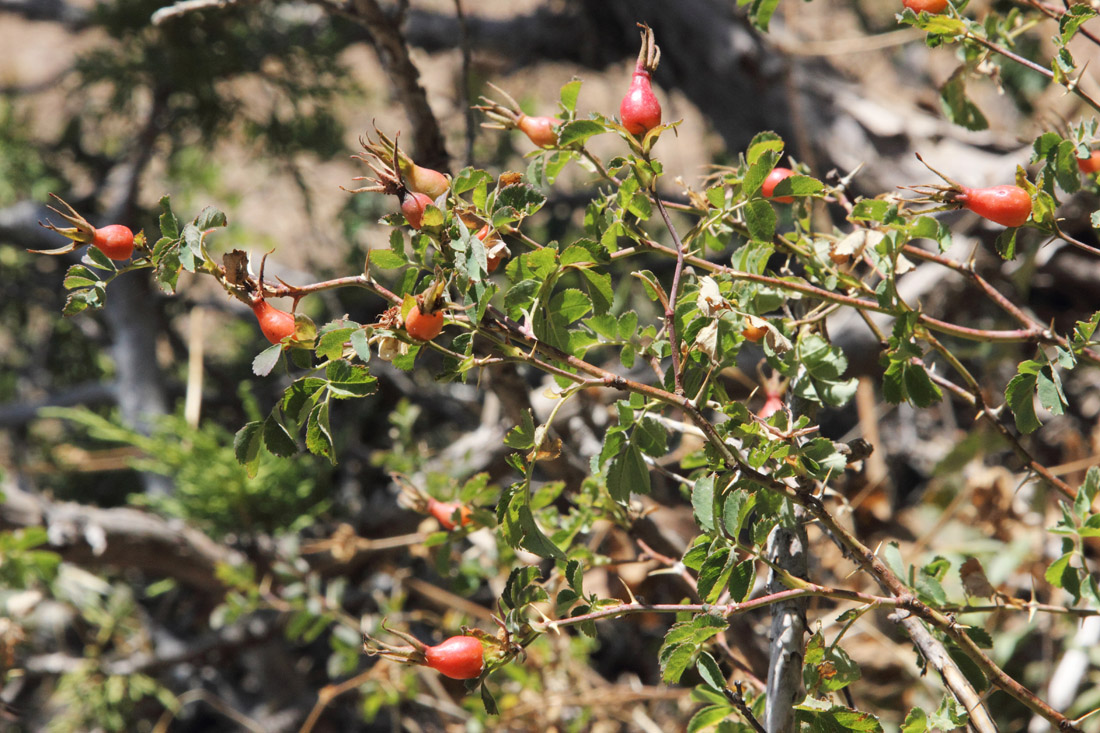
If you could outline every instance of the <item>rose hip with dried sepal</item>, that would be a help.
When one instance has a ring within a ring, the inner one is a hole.
[[[39,222],[40,226],[62,235],[71,240],[70,244],[60,248],[48,250],[27,250],[33,253],[56,255],[67,254],[83,244],[90,244],[96,247],[108,258],[115,261],[128,260],[132,255],[135,243],[134,233],[129,227],[119,224],[112,224],[97,228],[92,225],[71,206],[56,194],[49,195],[66,208],[67,213],[51,206],[47,207],[71,225],[67,227],[59,227],[49,222]]]
[[[447,175],[439,171],[419,165],[405,153],[397,148],[395,140],[388,137],[375,126],[375,132],[379,139],[376,143],[368,137],[359,139],[365,151],[391,167],[395,161],[406,187],[412,192],[426,195],[432,202],[450,190],[450,181]]]
[[[659,102],[652,89],[651,81],[660,59],[660,48],[656,45],[653,33],[648,25],[640,23],[638,25],[642,30],[641,36],[642,42],[628,91],[620,102],[620,116],[623,126],[634,136],[644,136],[647,132],[661,123],[662,110]]]
[[[918,152],[915,156],[931,171],[944,180],[948,185],[927,185],[898,187],[922,194],[925,198],[913,200],[918,203],[941,203],[947,205],[943,208],[964,208],[984,218],[1006,227],[1017,227],[1022,225],[1029,219],[1032,212],[1032,201],[1028,192],[1022,187],[1010,184],[981,188],[973,188],[957,183],[927,164]]]
[[[490,83],[490,87],[504,98],[507,104],[502,104],[483,96],[481,99],[484,103],[473,108],[484,112],[491,121],[481,126],[492,129],[519,129],[537,146],[543,148],[551,148],[557,145],[558,137],[557,129],[562,121],[551,117],[525,115],[517,101],[500,88]]]
[[[376,144],[364,144],[368,157],[357,155],[351,157],[367,164],[375,174],[377,178],[357,177],[352,180],[366,180],[372,184],[356,189],[345,189],[352,193],[374,192],[397,196],[402,213],[412,228],[421,229],[423,217],[426,207],[435,203],[428,194],[412,190],[406,186],[399,169],[399,164],[402,154],[398,148],[396,138],[393,141],[392,152],[375,152]]]
[[[383,621],[382,628],[404,640],[410,646],[406,647],[394,646],[365,635],[363,647],[365,652],[373,656],[379,656],[406,664],[417,664],[431,668],[450,678],[464,680],[478,678],[485,669],[485,648],[481,639],[476,636],[464,634],[450,637],[435,646],[428,646],[409,634],[393,629],[387,628]]]

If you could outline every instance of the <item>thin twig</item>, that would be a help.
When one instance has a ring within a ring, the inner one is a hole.
[[[758,733],[768,733],[757,719],[744,700],[741,681],[735,683],[736,690],[731,693],[727,691],[727,698],[732,702],[744,719]]]
[[[985,48],[1006,58],[1028,69],[1036,72],[1053,81],[1055,77],[1052,71],[993,42],[975,35],[968,31],[963,35],[966,39],[971,40]],[[1082,90],[1079,83],[1073,82],[1067,85],[1062,85],[1070,92],[1074,94],[1095,110],[1100,112],[1100,104],[1087,93]]]
[[[652,197],[673,240],[676,250],[676,264],[668,303],[666,307],[665,318],[670,341],[673,373],[676,395],[685,395],[680,362],[680,344],[675,324],[675,314],[680,288],[680,283],[685,261],[685,248],[659,196],[655,192]]]
[[[1029,452],[1024,448],[1017,438],[998,418],[996,414],[985,405],[983,400],[978,396],[957,385],[941,376],[929,371],[928,374],[934,383],[946,389],[978,409],[980,417],[985,418],[1009,443],[1013,450],[1028,466],[1032,470],[1043,478],[1061,493],[1072,501],[1076,496],[1076,492],[1067,484],[1049,471],[1046,467],[1030,456]]]

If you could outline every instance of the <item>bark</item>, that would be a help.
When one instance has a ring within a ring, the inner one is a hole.
[[[806,598],[775,604],[772,608],[770,659],[767,683],[767,703],[765,717],[765,727],[768,733],[785,733],[796,730],[794,705],[802,699],[802,668],[806,627]],[[808,563],[806,553],[808,544],[805,527],[805,512],[798,508],[790,525],[778,524],[769,537],[767,548],[769,559],[779,567],[799,578],[808,578]],[[789,589],[773,571],[769,576],[767,589],[770,594]]]
[[[439,125],[428,103],[426,93],[419,81],[419,71],[410,59],[408,46],[399,18],[385,12],[375,0],[354,0],[352,17],[363,25],[370,33],[380,60],[389,77],[399,101],[404,108],[412,126],[413,157],[422,165],[439,170],[448,170],[450,160]]]
[[[44,526],[49,536],[48,549],[59,554],[64,560],[80,565],[138,569],[157,576],[171,577],[196,590],[220,596],[225,589],[216,575],[217,564],[242,562],[237,553],[215,542],[198,530],[131,508],[99,508],[72,502],[54,502],[19,488],[10,482],[3,486],[4,501],[0,506],[0,531]]]

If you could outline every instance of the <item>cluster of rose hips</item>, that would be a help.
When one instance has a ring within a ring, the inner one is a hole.
[[[402,213],[411,228],[420,229],[426,209],[448,194],[450,182],[446,174],[418,165],[397,146],[397,142],[376,129],[378,140],[363,140],[365,156],[355,156],[369,165],[376,177],[367,179],[371,184],[351,192],[379,192],[396,196]],[[944,204],[945,208],[962,207],[1009,228],[1022,225],[1031,215],[1031,200],[1026,190],[1013,184],[973,189],[945,179],[950,185],[915,188],[928,197],[922,200]],[[620,117],[623,127],[634,136],[642,136],[660,124],[662,112],[651,83],[661,55],[651,28],[641,23],[641,45],[629,87],[620,104]],[[93,244],[114,261],[131,258],[135,239],[131,229],[118,224],[95,228],[58,198],[69,212],[50,208],[73,226],[62,229],[51,224],[43,225],[71,239],[71,245],[45,253],[64,254],[83,244]],[[551,148],[558,143],[557,118],[525,115],[515,101],[500,89],[492,87],[508,101],[506,106],[483,97],[484,105],[477,106],[490,120],[486,127],[522,130],[537,147]],[[390,317],[390,325],[402,326],[411,338],[428,342],[440,333],[444,323],[443,299],[420,296],[402,319]],[[296,327],[294,315],[271,306],[264,300],[262,282],[250,304],[265,337],[274,345],[292,339]],[[499,233],[485,222],[475,233],[486,247],[488,273],[494,272],[509,253]],[[794,203],[793,195],[773,196],[778,184],[796,172],[789,168],[775,167],[762,184],[761,195],[782,204]],[[916,12],[941,13],[948,8],[948,0],[903,0],[903,6]],[[742,334],[749,341],[760,341],[766,333],[766,326],[748,320]],[[1100,169],[1100,150],[1077,162],[1082,171],[1090,174]]]
[[[397,146],[397,142],[376,129],[378,140],[363,139],[364,156],[354,156],[367,164],[375,175],[366,186],[353,191],[395,195],[408,226],[420,230],[427,207],[443,202],[450,189],[449,176],[417,164]],[[486,643],[508,656],[516,653],[504,633],[504,642],[476,629],[429,647],[406,633],[389,630],[407,642],[409,647],[395,647],[365,636],[364,651],[406,663],[421,664],[454,679],[474,679],[484,674]],[[921,200],[943,204],[945,208],[965,208],[1004,227],[1017,227],[1027,222],[1033,206],[1026,189],[1012,185],[970,189],[939,174],[948,184],[913,188],[927,197]],[[623,128],[638,138],[660,125],[662,110],[650,83],[661,56],[651,28],[641,23],[641,46],[628,90],[621,100],[619,111]],[[128,227],[118,224],[95,228],[57,196],[53,196],[67,211],[49,208],[72,226],[62,228],[49,223],[42,225],[72,240],[68,246],[39,253],[65,254],[84,244],[92,244],[111,260],[128,260],[135,249],[135,236]],[[399,307],[390,308],[379,322],[384,327],[403,327],[410,338],[427,342],[439,335],[444,324],[443,299],[444,281],[438,277],[402,318]],[[490,120],[486,127],[520,130],[539,148],[552,148],[558,144],[558,119],[526,115],[508,94],[491,85],[508,102],[504,105],[483,97],[479,107]],[[458,502],[444,502],[406,486],[402,493],[403,502],[411,508],[434,517],[446,531],[472,524],[473,510]],[[284,343],[295,335],[295,315],[270,306],[264,298],[262,264],[258,286],[249,303],[266,338],[274,344]],[[488,273],[494,272],[509,253],[499,233],[486,222],[475,232],[486,248]],[[766,400],[757,417],[764,419],[785,408],[782,396],[785,385],[773,377],[764,381]],[[775,167],[762,184],[761,194],[779,204],[794,203],[793,195],[773,195],[779,183],[795,174],[791,168]],[[747,315],[742,335],[747,341],[760,342],[769,332],[767,320]],[[903,6],[916,12],[943,13],[949,0],[903,0]],[[1100,150],[1077,162],[1084,173],[1100,172]],[[399,347],[390,336],[378,348],[383,358],[392,357]]]

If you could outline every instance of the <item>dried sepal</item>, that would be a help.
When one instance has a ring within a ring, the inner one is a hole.
[[[50,193],[50,197],[54,199],[68,211],[63,211],[53,206],[46,207],[72,226],[66,227],[60,227],[48,221],[44,223],[40,221],[39,225],[64,236],[71,240],[70,244],[58,248],[45,250],[27,250],[32,253],[52,255],[60,255],[70,253],[79,246],[91,243],[95,237],[96,229],[70,205],[56,194]]]

